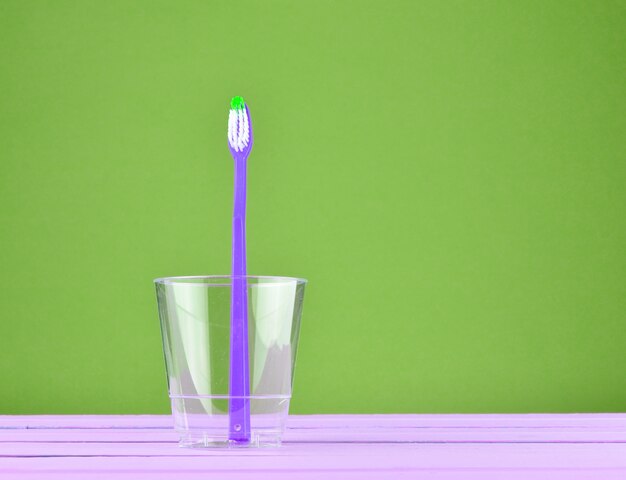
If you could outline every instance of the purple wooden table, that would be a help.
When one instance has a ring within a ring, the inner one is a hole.
[[[0,416],[0,479],[48,478],[60,480],[89,479],[240,479],[255,478],[292,479],[355,479],[402,478],[507,480],[552,479],[591,479],[595,480],[626,479],[626,414],[577,414],[573,415],[335,415],[290,417],[284,445],[278,449],[250,450],[195,450],[178,448],[169,416]]]

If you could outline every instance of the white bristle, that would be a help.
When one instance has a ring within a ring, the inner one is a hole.
[[[237,116],[236,111],[231,109],[229,114],[228,131],[228,137],[229,143],[231,146],[235,143],[236,131],[236,118]]]
[[[250,131],[248,117],[246,111],[243,109],[231,109],[229,114],[228,131],[228,137],[229,145],[237,152],[243,151],[249,145]]]

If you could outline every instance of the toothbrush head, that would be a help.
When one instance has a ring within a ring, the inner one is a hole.
[[[248,155],[252,146],[252,133],[251,122],[248,108],[243,98],[239,96],[232,97],[228,126],[228,142],[232,153],[243,154]]]

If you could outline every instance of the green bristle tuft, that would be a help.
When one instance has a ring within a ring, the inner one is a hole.
[[[238,110],[244,109],[245,108],[245,104],[244,99],[240,96],[236,96],[232,98],[231,103],[231,109]]]

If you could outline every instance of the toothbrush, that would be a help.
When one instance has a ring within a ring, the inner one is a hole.
[[[230,368],[229,391],[229,440],[236,444],[248,444],[250,440],[250,417],[249,390],[248,321],[246,266],[245,222],[246,208],[246,177],[247,159],[251,151],[253,140],[249,110],[242,97],[237,96],[232,98],[228,126],[228,138],[229,148],[234,160],[234,208],[232,230],[232,278]]]

